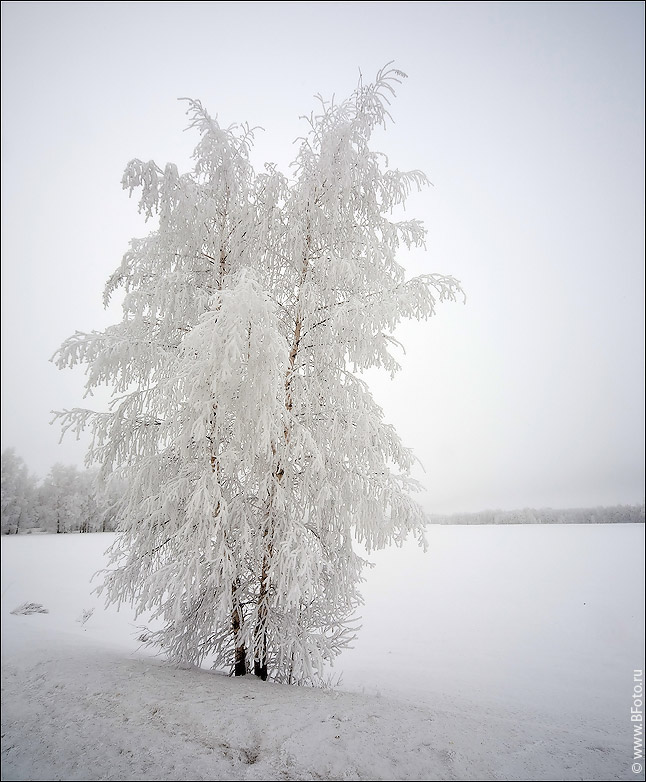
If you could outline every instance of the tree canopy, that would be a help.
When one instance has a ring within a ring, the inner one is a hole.
[[[388,124],[390,99],[404,74],[386,66],[371,85],[360,82],[353,94],[341,103],[319,99],[319,109],[308,117],[289,179],[270,163],[257,173],[249,161],[254,132],[246,125],[222,127],[197,100],[187,100],[190,127],[199,134],[192,170],[181,175],[175,166],[132,160],[125,169],[123,188],[139,194],[139,210],[158,224],[145,238],[134,239],[105,289],[105,300],[123,291],[123,320],[102,332],[76,333],[61,346],[55,358],[59,367],[87,365],[87,390],[107,382],[115,391],[108,411],[77,409],[57,413],[64,430],[91,430],[90,463],[99,463],[103,477],[129,475],[128,488],[120,502],[118,534],[105,584],[109,601],[133,600],[138,609],[163,619],[163,628],[152,637],[176,660],[199,665],[206,657],[216,665],[288,682],[313,682],[352,638],[364,560],[354,551],[355,540],[369,552],[414,535],[423,543],[424,513],[410,494],[417,488],[410,474],[415,458],[388,423],[360,372],[374,366],[396,373],[394,329],[403,318],[430,318],[440,301],[456,299],[463,292],[454,278],[433,273],[409,279],[397,257],[400,248],[424,245],[425,230],[420,220],[393,217],[411,193],[429,183],[420,171],[399,172],[369,146],[375,128]]]

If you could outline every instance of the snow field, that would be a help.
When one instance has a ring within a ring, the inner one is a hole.
[[[376,554],[364,588],[363,627],[353,649],[343,654],[331,674],[343,676],[340,688],[325,690],[289,687],[200,670],[173,669],[140,644],[143,623],[128,608],[104,610],[88,579],[102,565],[111,534],[2,537],[2,779],[174,780],[223,779],[612,779],[644,779],[632,773],[632,728],[630,717],[633,670],[644,667],[643,525],[609,525],[431,527],[426,555],[412,546]],[[40,602],[50,613],[12,616],[11,611],[24,602]]]

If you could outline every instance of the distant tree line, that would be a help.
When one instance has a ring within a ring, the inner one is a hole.
[[[96,482],[96,471],[82,470],[73,465],[55,464],[44,479],[40,480],[30,472],[22,459],[13,448],[7,448],[1,454],[1,534],[21,534],[37,532],[56,533],[113,531],[115,527],[115,503],[119,497],[114,489],[109,493],[99,488]]]
[[[645,517],[644,503],[640,505],[621,505],[606,507],[562,509],[554,509],[550,508],[534,509],[528,508],[508,511],[496,510],[487,510],[471,513],[444,515],[431,515],[431,523],[438,524],[461,525],[490,524],[589,524],[612,523],[644,523]]]
[[[1,534],[93,532],[114,531],[116,524],[116,504],[122,492],[115,489],[108,492],[98,486],[96,480],[97,470],[81,470],[72,465],[54,464],[44,479],[39,481],[29,470],[14,448],[7,448],[2,454],[1,479]],[[645,508],[642,504],[592,508],[552,509],[485,510],[480,512],[443,515],[434,514],[429,517],[432,524],[462,525],[521,524],[588,524],[611,523],[645,523]]]

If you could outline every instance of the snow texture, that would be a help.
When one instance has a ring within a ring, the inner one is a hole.
[[[344,652],[334,670],[343,676],[343,690],[294,687],[194,668],[174,669],[140,645],[145,631],[126,608],[104,610],[88,580],[106,562],[103,554],[113,534],[2,537],[2,780],[396,779],[603,780],[644,779],[631,771],[633,753],[630,711],[634,669],[644,669],[643,524],[434,527],[429,530],[430,548],[426,556],[413,546],[379,553],[365,587],[364,627],[355,649]],[[40,601],[49,608],[49,614],[11,615],[18,603]]]

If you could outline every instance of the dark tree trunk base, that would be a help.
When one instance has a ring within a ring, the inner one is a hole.
[[[234,668],[234,676],[243,676],[247,674],[246,668],[246,664],[244,660],[242,662],[236,661]]]
[[[257,677],[261,678],[262,681],[266,681],[268,677],[267,665],[266,663],[261,665],[259,661],[255,660],[254,663],[254,673]]]

